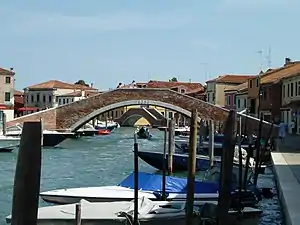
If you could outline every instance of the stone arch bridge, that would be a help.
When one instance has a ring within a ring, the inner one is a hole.
[[[166,120],[164,116],[154,108],[151,108],[142,107],[138,108],[131,108],[123,114],[118,118],[113,121],[120,123],[118,124],[123,125],[133,126],[140,118],[144,118],[154,127],[162,126],[166,125]]]
[[[229,111],[225,109],[186,95],[167,89],[155,89],[131,88],[129,89],[117,89],[109,91],[78,101],[49,109],[31,114],[16,118],[13,120],[6,123],[7,128],[8,127],[27,121],[36,121],[42,119],[43,123],[44,129],[49,130],[75,131],[92,119],[105,112],[122,107],[133,105],[150,105],[162,107],[180,113],[189,117],[191,116],[191,112],[194,108],[198,110],[198,114],[201,119],[217,121],[225,121]],[[258,127],[258,120],[250,117],[248,128],[254,129]]]

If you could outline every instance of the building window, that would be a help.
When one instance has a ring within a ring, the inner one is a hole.
[[[11,77],[5,77],[5,82],[6,84],[10,84],[11,82]]]
[[[291,92],[290,96],[293,97],[294,93],[294,83],[291,83]]]
[[[74,98],[73,97],[71,101],[74,102]]]
[[[249,85],[251,89],[252,87],[252,80],[250,80],[250,84]]]
[[[212,96],[214,102],[215,100],[215,93],[212,93]]]
[[[66,102],[66,99],[63,99],[63,104],[67,103]]]
[[[210,94],[208,92],[207,96],[207,100],[209,103],[210,99]]]
[[[52,96],[50,94],[48,97],[49,102],[52,103]]]
[[[116,109],[115,113],[115,117],[118,117],[118,111]]]
[[[60,106],[61,104],[61,99],[59,97],[58,102]]]
[[[180,89],[181,94],[182,93],[185,93],[185,89]]]
[[[173,113],[171,112],[169,112],[169,118],[172,118],[173,117]]]
[[[238,99],[237,102],[237,107],[240,108],[240,99]]]
[[[5,101],[7,101],[5,102],[10,101],[11,95],[11,93],[9,92],[5,92]]]
[[[256,86],[259,87],[259,79],[257,78],[256,82]]]
[[[31,101],[33,104],[34,100],[34,95],[31,95]]]
[[[231,105],[230,96],[227,96],[227,105],[230,106]]]
[[[46,97],[47,96],[43,95],[43,100],[44,104],[46,101]]]
[[[40,100],[40,94],[37,94],[36,97],[38,103]]]
[[[290,84],[288,84],[287,93],[287,97],[290,97]]]
[[[298,94],[298,82],[295,82],[295,96],[299,95]]]
[[[282,93],[284,99],[285,97],[285,85],[283,85],[283,88]]]
[[[247,105],[247,99],[244,99],[244,106],[246,109]]]

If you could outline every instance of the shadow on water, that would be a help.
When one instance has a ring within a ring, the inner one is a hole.
[[[63,188],[114,185],[120,182],[133,171],[133,133],[136,128],[121,128],[106,136],[84,137],[77,139],[68,139],[63,142],[56,148],[43,148],[42,158],[42,168],[41,191]],[[10,153],[0,153],[0,206],[0,225],[5,225],[5,216],[10,215],[14,173],[17,156],[17,151]],[[261,225],[281,224],[281,215],[280,208],[277,197],[270,199],[265,199],[261,202],[260,206],[264,211],[263,217],[261,221]],[[163,132],[153,129],[150,132],[158,139],[153,141],[138,139],[139,150],[162,151],[163,147]],[[160,172],[145,163],[139,159],[139,170],[145,172]],[[268,176],[260,178],[258,182],[264,182],[264,180],[270,180],[274,185],[272,172]],[[197,172],[197,179],[201,179],[204,175]],[[174,174],[182,177],[186,176],[186,173]],[[41,200],[40,206],[48,205]]]

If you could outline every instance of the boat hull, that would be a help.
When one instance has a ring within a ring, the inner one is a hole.
[[[152,166],[157,169],[162,170],[163,168],[163,153],[153,152],[139,151],[138,154],[139,157],[148,164]],[[188,168],[188,155],[182,154],[173,154],[173,168],[172,166],[173,171],[186,171]],[[209,158],[207,157],[198,157],[197,155],[196,166],[196,170],[199,171],[206,171],[210,166]],[[222,161],[216,160],[215,161],[214,165],[216,166],[220,166],[221,162]],[[166,157],[166,162],[164,163],[168,163],[168,154]]]
[[[107,202],[126,201],[130,201],[134,199],[134,190],[129,188],[122,187],[116,186],[105,186],[103,187],[94,187],[80,188],[62,189],[40,193],[40,196],[45,202],[59,204],[71,204],[79,202],[82,198],[90,202]],[[193,195],[196,201],[214,202],[218,200],[218,193],[197,193]],[[158,192],[156,195],[153,191],[139,191],[139,197],[146,197],[153,201],[158,201],[160,200]],[[186,194],[182,193],[169,193],[167,200],[170,201],[186,201]]]

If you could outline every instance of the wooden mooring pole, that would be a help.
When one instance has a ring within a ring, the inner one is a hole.
[[[214,165],[214,140],[215,132],[214,125],[214,121],[210,120],[209,123],[209,153],[210,163],[210,167],[211,169]]]
[[[217,211],[217,219],[218,225],[228,225],[228,212],[230,207],[231,183],[233,165],[234,151],[236,139],[236,112],[233,110],[231,110],[225,124],[224,133],[223,149],[221,163],[221,181],[219,195]]]
[[[175,123],[174,119],[170,119],[168,123],[168,129],[169,133],[168,138],[168,174],[170,175],[173,171],[173,154],[175,150]]]
[[[163,158],[163,168],[162,185],[162,200],[165,201],[166,199],[166,180],[167,160],[166,154],[167,148],[167,128],[165,128],[164,131],[164,141]]]
[[[187,189],[187,199],[186,210],[187,214],[186,219],[186,224],[188,225],[192,224],[193,211],[194,199],[194,187],[196,168],[196,163],[197,143],[197,130],[198,122],[197,124],[198,115],[197,110],[193,110],[191,119],[190,128],[189,150],[188,167]]]
[[[40,188],[41,166],[41,121],[37,122],[24,122],[20,143],[17,161],[15,174],[13,191],[12,208],[12,212],[11,225],[33,225],[37,224],[37,217],[39,197]]]
[[[76,225],[81,225],[81,204],[80,202],[76,204],[75,209],[75,217]]]
[[[259,172],[259,165],[260,157],[261,151],[260,153],[261,145],[262,134],[263,120],[263,114],[260,115],[260,120],[258,134],[256,146],[256,151],[255,164],[254,179],[253,183],[256,187],[258,178]]]
[[[138,182],[139,184],[138,173],[139,170],[138,165],[138,150],[137,135],[138,134],[134,133],[134,221],[133,225],[138,225],[138,191],[139,187]]]
[[[4,137],[6,134],[6,116],[5,112],[2,112],[2,130]]]

